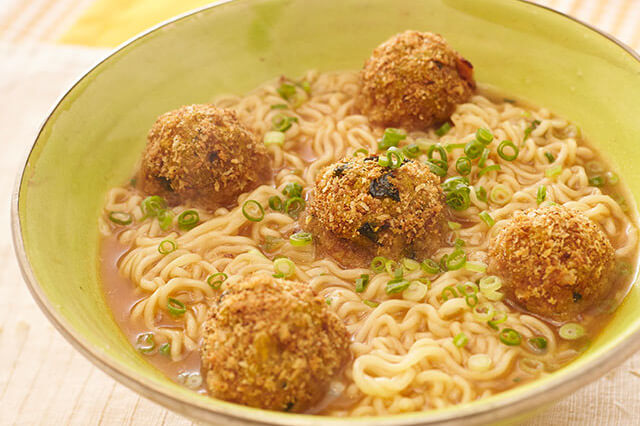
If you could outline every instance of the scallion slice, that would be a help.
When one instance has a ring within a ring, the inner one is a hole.
[[[436,135],[441,137],[448,133],[452,127],[450,123],[449,122],[445,122],[435,131]]]
[[[547,168],[545,171],[545,176],[549,178],[553,178],[561,174],[562,172],[562,167],[560,164],[556,164]]]
[[[402,149],[403,154],[408,158],[414,158],[418,157],[421,151],[419,146],[414,143],[404,146]]]
[[[412,259],[408,258],[403,258],[401,262],[404,269],[405,269],[410,272],[418,270],[420,267],[420,263]]]
[[[181,213],[178,217],[178,227],[184,230],[189,230],[193,228],[198,224],[199,220],[199,213],[195,210],[186,210]]]
[[[286,258],[277,258],[273,263],[274,268],[274,272],[273,276],[277,278],[287,278],[293,276],[295,272],[295,265],[290,259]]]
[[[170,343],[163,343],[159,348],[158,352],[163,355],[165,356],[169,356],[171,347]]]
[[[167,308],[171,315],[175,316],[179,316],[183,315],[186,311],[186,308],[184,304],[180,300],[173,298],[168,298],[167,304]]]
[[[453,286],[446,286],[442,291],[440,295],[440,297],[443,301],[447,301],[451,298],[455,298],[459,297],[458,293],[456,291]]]
[[[513,161],[517,158],[519,154],[519,150],[513,142],[508,140],[504,140],[498,145],[497,152],[500,157],[506,161]],[[504,151],[507,149],[511,150],[511,154]]]
[[[511,192],[507,186],[502,184],[497,184],[491,189],[490,197],[491,201],[499,205],[505,205],[511,200],[512,196]]]
[[[550,164],[554,162],[555,160],[555,159],[554,155],[550,152],[546,151],[544,154],[546,158]]]
[[[298,218],[298,217],[305,207],[305,202],[303,198],[299,197],[293,197],[286,201],[285,208],[285,212],[289,215],[294,218]]]
[[[489,130],[485,128],[478,128],[476,132],[476,139],[481,143],[484,145],[488,145],[489,144],[493,141],[494,137],[490,130]]]
[[[490,214],[486,211],[483,211],[479,213],[479,216],[488,227],[491,228],[495,223],[495,221]]]
[[[141,352],[146,354],[150,353],[154,350],[156,345],[154,335],[154,334],[150,332],[148,333],[143,333],[138,335],[136,339],[136,346],[137,350]]]
[[[280,212],[282,211],[284,207],[284,203],[282,199],[280,197],[276,196],[271,196],[268,200],[268,202],[269,206],[272,210]]]
[[[536,201],[538,205],[545,201],[546,197],[547,189],[546,185],[542,185],[538,188],[537,193]]]
[[[444,162],[440,160],[435,159],[433,160],[429,160],[425,162],[428,167],[429,167],[430,171],[436,175],[437,176],[442,177],[446,176],[447,172],[447,164]]]
[[[177,249],[177,246],[175,242],[169,239],[164,239],[166,240],[161,241],[158,246],[158,252],[161,254],[165,255],[171,253]]]
[[[407,289],[410,283],[408,280],[401,278],[394,278],[388,282],[385,288],[386,293],[389,294],[399,293]]]
[[[298,122],[298,118],[296,117],[285,116],[284,114],[277,114],[272,120],[273,130],[281,132],[284,132],[291,128],[293,122]]]
[[[513,329],[509,328],[505,328],[500,332],[499,337],[500,341],[506,345],[511,346],[516,346],[520,345],[521,341],[521,337],[520,333]]]
[[[283,144],[285,140],[285,135],[283,132],[277,131],[267,131],[264,136],[263,143],[268,146],[269,145],[283,145]]]
[[[355,292],[360,293],[364,292],[364,291],[370,280],[370,278],[368,274],[361,274],[360,278],[356,279],[355,284]]]
[[[447,223],[450,230],[457,230],[461,228],[462,226],[460,223],[456,222],[448,221]]]
[[[482,169],[478,172],[477,177],[479,178],[488,173],[494,171],[499,171],[501,170],[501,166],[499,164],[495,164],[486,167]]]
[[[408,287],[403,291],[402,295],[403,299],[411,301],[418,302],[422,301],[426,296],[428,292],[428,285],[417,280],[415,280],[410,282]]]
[[[356,157],[360,155],[362,155],[365,157],[369,156],[369,154],[368,150],[364,148],[361,148],[354,151],[353,156]]]
[[[485,202],[487,201],[487,193],[484,187],[483,186],[479,186],[479,187],[475,189],[476,196],[480,201]]]
[[[380,304],[381,303],[369,300],[363,300],[363,303],[368,306],[372,308],[375,308],[379,306]]]
[[[300,231],[290,235],[289,240],[291,245],[297,247],[302,247],[311,244],[313,238],[311,233],[302,231]]]
[[[468,341],[468,339],[466,335],[462,332],[461,332],[454,337],[453,342],[456,347],[461,348],[467,345]]]
[[[488,266],[484,263],[480,262],[467,261],[465,264],[464,268],[469,271],[482,273],[486,272]]]
[[[254,200],[248,200],[244,202],[242,208],[242,212],[246,219],[253,222],[259,222],[263,220],[265,215],[264,209],[258,201]]]
[[[225,280],[229,277],[227,274],[222,272],[218,272],[209,276],[206,281],[208,285],[212,288],[216,290],[220,288]]]
[[[166,209],[167,205],[166,200],[160,196],[154,195],[146,198],[142,201],[140,206],[143,214],[144,218],[157,217],[160,212]]]
[[[111,211],[108,216],[111,221],[119,225],[127,225],[131,224],[133,220],[133,216],[130,213],[118,211]]]
[[[421,266],[422,270],[429,274],[436,274],[440,272],[440,268],[437,262],[431,259],[425,259],[421,264]]]
[[[283,195],[284,195],[290,198],[297,197],[301,197],[303,189],[302,185],[297,182],[291,182],[286,185],[282,191]]]
[[[378,149],[381,151],[385,150],[391,147],[396,147],[400,141],[406,139],[407,136],[405,130],[394,128],[386,128],[383,134],[383,136],[378,142]]]
[[[478,167],[480,168],[484,168],[487,160],[490,153],[490,151],[488,148],[484,148],[478,162]]]
[[[481,155],[484,148],[483,144],[474,139],[466,144],[464,151],[467,157],[472,160],[477,158]]]
[[[537,336],[539,337],[528,338],[528,342],[534,349],[535,350],[540,351],[544,351],[547,347],[547,339],[544,337]]]
[[[447,258],[446,263],[447,270],[451,271],[460,269],[465,265],[467,257],[465,251],[457,247]]]
[[[585,328],[579,324],[575,323],[567,323],[559,328],[558,332],[561,338],[568,340],[575,340],[580,338],[584,336],[586,332]]]
[[[164,231],[168,230],[173,224],[173,219],[174,215],[173,214],[170,210],[166,209],[167,210],[162,210],[158,213],[157,218],[161,229]]]
[[[457,159],[456,164],[456,170],[460,175],[464,176],[468,175],[471,171],[472,165],[471,161],[468,157],[462,156]]]
[[[604,178],[602,176],[596,175],[598,176],[594,176],[588,179],[588,182],[590,186],[599,187],[603,186],[605,182]]]
[[[532,132],[536,129],[541,122],[538,120],[533,120],[529,126],[525,129],[524,133],[523,142],[527,140],[530,136]]]
[[[387,260],[385,257],[381,256],[376,256],[372,261],[370,267],[375,273],[379,273],[384,272]]]

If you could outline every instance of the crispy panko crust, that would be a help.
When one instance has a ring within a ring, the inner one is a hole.
[[[491,241],[489,252],[489,271],[505,279],[504,289],[508,297],[522,306],[528,311],[550,319],[562,321],[574,318],[586,309],[601,301],[611,288],[615,259],[614,249],[606,236],[596,224],[580,212],[557,204],[517,213],[509,222]]]
[[[321,399],[326,391],[332,377],[340,371],[349,358],[349,336],[343,323],[327,306],[325,300],[315,294],[307,284],[277,279],[265,274],[260,274],[235,285],[223,294],[219,302],[212,307],[209,318],[205,325],[203,343],[201,347],[202,365],[207,388],[211,396],[228,401],[271,410],[302,412]]]
[[[372,122],[382,126],[402,127],[411,130],[423,130],[435,124],[447,120],[454,111],[457,104],[467,101],[475,89],[472,64],[450,47],[444,38],[439,35],[427,32],[407,31],[396,35],[376,48],[361,72],[362,88],[356,100],[356,108],[369,117]]]
[[[441,245],[444,234],[445,200],[438,178],[426,165],[414,160],[407,160],[398,168],[392,169],[378,165],[378,156],[363,158],[348,157],[322,170],[317,177],[302,224],[313,233],[319,245],[341,262],[363,264],[378,255],[396,258],[403,256],[421,258],[428,256]]]
[[[271,170],[270,161],[263,144],[259,143],[253,133],[239,121],[234,111],[218,108],[211,105],[201,104],[187,106],[165,113],[159,117],[149,132],[147,146],[143,156],[139,177],[140,187],[145,193],[164,196],[171,204],[190,203],[206,209],[213,210],[218,207],[235,204],[238,195],[255,188],[263,181],[267,179]]]

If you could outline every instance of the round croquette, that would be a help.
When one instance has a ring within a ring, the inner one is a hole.
[[[228,206],[236,203],[237,195],[253,189],[269,177],[270,169],[270,161],[263,144],[258,142],[253,133],[238,120],[235,112],[210,105],[202,104],[186,106],[161,115],[150,130],[146,149],[143,155],[139,177],[140,187],[145,193],[164,196],[170,204],[187,203],[210,210],[223,206]]]
[[[320,247],[343,263],[356,264],[365,264],[375,256],[384,256],[392,258],[407,257],[421,259],[429,255],[441,245],[444,233],[445,198],[439,183],[439,178],[431,172],[428,166],[418,161],[405,160],[399,168],[384,167],[379,164],[377,155],[365,158],[348,157],[323,169],[317,176],[302,225],[311,231]]]
[[[201,347],[202,366],[208,391],[214,397],[228,401],[271,410],[302,412],[321,399],[324,395],[332,378],[340,371],[349,358],[349,336],[343,323],[327,306],[325,300],[315,294],[307,284],[276,279],[268,275],[260,274],[232,286],[211,309],[210,317],[205,324],[203,343]]]
[[[611,279],[615,264],[614,249],[606,236],[596,224],[579,211],[558,205],[550,205],[516,214],[508,223],[490,242],[489,257],[489,271],[503,278],[505,282],[503,288],[508,297],[528,311],[550,319],[561,320],[571,319],[603,299],[611,288]]]
[[[362,88],[356,100],[356,107],[374,123],[383,126],[401,127],[410,130],[423,130],[435,124],[447,120],[454,111],[457,104],[467,101],[475,89],[472,65],[448,45],[445,39],[439,35],[427,32],[407,31],[396,35],[376,48],[361,72]]]

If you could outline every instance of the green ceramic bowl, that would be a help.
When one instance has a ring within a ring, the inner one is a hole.
[[[384,0],[248,0],[218,3],[162,25],[129,42],[85,74],[57,104],[43,126],[22,171],[13,200],[13,228],[17,255],[33,296],[55,326],[83,354],[116,379],[145,396],[187,416],[221,424],[388,425],[443,424],[463,421],[468,424],[507,419],[515,420],[558,399],[602,375],[640,347],[640,291],[635,286],[606,329],[581,358],[547,378],[480,401],[448,409],[388,417],[340,419],[268,412],[218,401],[194,393],[170,381],[148,363],[131,346],[115,322],[105,302],[98,273],[98,219],[107,189],[129,179],[145,143],[146,134],[157,115],[185,104],[209,101],[214,95],[230,92],[242,93],[280,74],[295,76],[308,69],[331,70],[358,69],[375,45],[406,28],[439,32],[475,66],[478,81],[546,107],[578,124],[592,141],[605,152],[635,194],[640,194],[640,143],[640,58],[625,46],[587,26],[548,9],[521,1],[477,0],[388,1]]]

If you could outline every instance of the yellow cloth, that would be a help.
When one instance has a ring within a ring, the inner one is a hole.
[[[141,32],[157,24],[174,16],[205,5],[211,3],[211,0],[96,0],[86,11],[59,39],[59,43],[99,47],[113,47],[123,42]]]

